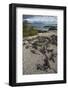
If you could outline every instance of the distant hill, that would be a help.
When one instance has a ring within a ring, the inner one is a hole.
[[[57,24],[48,24],[42,23],[38,22],[40,23],[36,22],[37,23],[32,23],[30,24],[38,30],[44,31],[53,30],[57,30]]]

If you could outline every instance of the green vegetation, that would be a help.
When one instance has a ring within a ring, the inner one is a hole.
[[[57,26],[52,26],[48,29],[51,30],[57,30]]]
[[[44,26],[44,28],[49,28],[49,30],[57,30],[57,25],[53,26]]]
[[[29,23],[26,22],[28,21],[24,21],[23,24],[23,35],[24,37],[33,36],[38,34],[38,31]]]

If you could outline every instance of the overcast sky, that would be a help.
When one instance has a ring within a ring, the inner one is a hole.
[[[45,16],[33,15],[23,15],[23,19],[28,21],[29,22],[33,23],[34,22],[48,23],[57,24],[57,17],[55,16]]]

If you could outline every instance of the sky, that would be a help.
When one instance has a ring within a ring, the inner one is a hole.
[[[26,20],[31,23],[36,22],[46,23],[57,24],[57,17],[55,16],[47,16],[35,15],[23,15],[23,19]]]

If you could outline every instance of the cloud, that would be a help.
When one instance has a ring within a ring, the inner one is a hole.
[[[32,18],[32,15],[30,15],[31,17],[26,18],[23,20],[26,20],[32,23],[34,22],[38,22],[47,23],[53,23],[57,24],[57,17],[55,16],[33,16]]]

